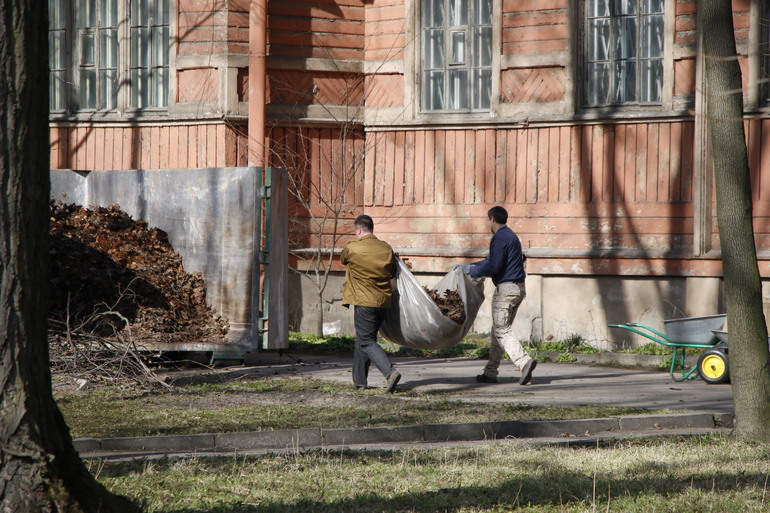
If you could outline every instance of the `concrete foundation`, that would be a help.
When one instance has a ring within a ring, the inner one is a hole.
[[[528,275],[526,282],[527,296],[518,311],[514,325],[518,337],[523,340],[559,341],[578,335],[589,345],[604,350],[623,349],[650,343],[650,340],[624,330],[607,328],[608,324],[639,322],[665,332],[663,320],[672,318],[710,315],[727,312],[723,297],[722,279],[714,277],[669,277],[653,278],[597,276]],[[320,307],[316,287],[298,272],[291,272],[289,285],[290,307],[290,330],[314,333],[322,316],[326,334],[355,334],[352,311],[342,307],[340,303],[341,290],[344,277],[343,273],[332,273]],[[491,329],[490,299],[494,291],[492,281],[487,279],[485,285],[485,300],[470,334],[488,335]],[[442,275],[414,273],[419,282],[429,288],[441,279]]]

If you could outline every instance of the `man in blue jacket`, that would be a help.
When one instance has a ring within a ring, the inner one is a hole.
[[[463,265],[463,270],[472,277],[490,276],[496,288],[492,298],[492,318],[493,322],[489,360],[482,374],[475,377],[478,383],[497,383],[498,369],[505,350],[512,362],[521,372],[519,384],[524,385],[529,383],[537,363],[523,348],[513,332],[512,325],[519,306],[526,295],[525,284],[524,258],[519,238],[507,225],[508,213],[502,206],[495,206],[488,211],[489,226],[493,234],[490,244],[488,257],[482,261]]]

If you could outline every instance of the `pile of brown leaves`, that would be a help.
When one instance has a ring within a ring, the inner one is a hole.
[[[459,294],[456,290],[445,290],[442,296],[436,289],[426,289],[427,293],[440,309],[443,315],[458,324],[463,324],[466,319],[466,315],[463,301]]]
[[[206,303],[205,283],[199,273],[189,273],[184,270],[181,257],[172,247],[165,232],[148,226],[145,221],[133,219],[116,205],[87,209],[77,205],[52,202],[50,224],[50,282],[49,327],[53,335],[70,335],[76,330],[108,339],[119,336],[137,342],[223,342],[229,327],[226,320],[213,313]]]

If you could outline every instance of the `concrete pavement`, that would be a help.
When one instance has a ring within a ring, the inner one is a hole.
[[[179,436],[76,440],[76,447],[84,457],[121,458],[179,455],[246,454],[316,448],[392,448],[410,446],[423,448],[463,443],[489,443],[492,439],[508,443],[591,443],[608,438],[707,433],[730,430],[734,411],[731,387],[727,385],[709,385],[699,379],[680,382],[673,381],[667,372],[569,363],[539,363],[528,386],[518,386],[518,373],[508,361],[502,363],[498,384],[477,384],[474,377],[483,369],[484,360],[464,358],[392,358],[403,376],[397,391],[414,390],[431,394],[445,394],[453,400],[559,406],[596,405],[678,410],[676,414],[614,417],[607,419],[585,419],[573,421],[512,421],[354,429],[314,429]],[[305,375],[319,379],[351,384],[351,358],[345,357],[259,353],[251,356],[244,367],[217,369],[205,372],[177,372],[172,375],[175,382],[236,379],[244,376],[287,377]],[[385,379],[373,368],[369,385],[375,388],[385,386]]]
[[[402,376],[398,390],[412,389],[423,392],[451,394],[454,399],[489,402],[512,402],[537,405],[558,405],[562,406],[593,405],[636,407],[651,409],[683,409],[721,413],[732,413],[734,409],[731,386],[727,385],[710,385],[699,379],[677,382],[671,379],[668,372],[566,363],[540,362],[536,368],[530,384],[525,386],[518,385],[519,374],[509,362],[505,361],[501,364],[498,384],[480,384],[475,382],[475,376],[483,371],[484,360],[464,358],[440,359],[412,358],[393,358]],[[296,363],[278,358],[262,358],[260,372],[278,372],[288,374],[308,374],[315,378],[350,383],[351,358],[323,358],[306,356]],[[370,387],[384,387],[385,381],[374,368],[370,374]]]

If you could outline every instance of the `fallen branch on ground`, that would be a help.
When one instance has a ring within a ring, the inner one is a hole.
[[[52,372],[60,376],[70,376],[74,382],[107,384],[120,387],[138,386],[148,388],[159,385],[169,387],[148,366],[131,336],[131,327],[129,321],[119,312],[107,307],[84,318],[72,320],[68,310],[64,321],[52,318],[48,320],[49,357]],[[106,332],[109,336],[99,335]],[[121,296],[129,292],[124,290]]]

